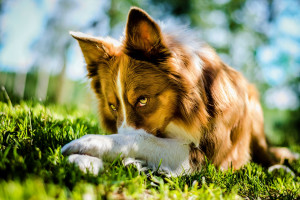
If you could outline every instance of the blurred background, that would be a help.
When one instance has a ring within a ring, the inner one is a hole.
[[[0,0],[0,101],[18,103],[23,100],[40,101],[46,103],[77,105],[81,106],[90,105],[94,98],[89,88],[83,57],[75,40],[67,33],[71,30],[83,32],[97,36],[111,36],[118,39],[122,36],[128,12],[131,6],[138,6],[146,10],[154,19],[163,21],[169,24],[181,24],[189,26],[199,37],[214,47],[225,62],[241,72],[252,82],[256,85],[260,92],[266,121],[265,129],[269,139],[273,144],[284,145],[299,144],[300,140],[300,16],[300,0],[294,0],[132,0],[9,0]]]

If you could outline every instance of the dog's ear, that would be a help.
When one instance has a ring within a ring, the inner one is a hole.
[[[129,11],[127,22],[126,31],[126,44],[132,45],[134,47],[138,49],[142,49],[146,51],[150,51],[153,46],[154,46],[161,42],[161,33],[160,28],[156,22],[144,11],[141,9],[134,7]]]
[[[125,33],[125,42],[124,46],[127,51],[127,53],[133,55],[131,56],[136,57],[143,56],[152,59],[155,54],[160,54],[160,56],[164,56],[161,53],[166,51],[166,46],[164,45],[163,36],[161,30],[159,26],[146,12],[139,8],[133,7],[129,12],[127,22]]]
[[[95,65],[100,62],[104,59],[108,59],[113,56],[117,54],[118,47],[120,44],[116,41],[110,38],[103,38],[95,37],[79,32],[72,32],[71,30],[70,35],[77,40],[79,44],[85,59],[87,65]]]

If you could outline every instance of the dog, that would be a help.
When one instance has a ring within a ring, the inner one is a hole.
[[[200,170],[205,163],[207,159],[218,168],[225,170],[229,168],[238,169],[252,160],[268,167],[278,163],[285,158],[294,158],[292,153],[286,149],[280,148],[268,148],[264,132],[264,121],[258,93],[253,85],[246,80],[243,75],[224,63],[210,46],[202,42],[193,39],[192,35],[187,34],[184,38],[176,33],[163,33],[159,24],[155,21],[142,9],[134,7],[129,11],[124,37],[121,42],[110,38],[95,37],[78,32],[69,32],[78,41],[87,65],[88,76],[91,81],[91,86],[98,100],[99,116],[102,127],[109,133],[119,133],[108,135],[86,135],[67,144],[62,148],[62,154],[68,156],[69,161],[78,165],[80,169],[97,174],[103,167],[103,162],[109,162],[121,156],[128,163],[132,163],[152,169],[160,168],[161,170],[174,175],[187,174]]]

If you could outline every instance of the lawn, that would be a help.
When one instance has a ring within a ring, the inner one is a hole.
[[[230,170],[223,172],[216,169],[209,163],[199,172],[189,176],[169,177],[155,173],[139,173],[134,166],[124,167],[120,158],[106,165],[104,171],[100,172],[97,177],[90,174],[84,174],[75,166],[66,162],[66,158],[60,152],[62,146],[72,140],[89,133],[95,133],[104,134],[99,127],[96,115],[90,111],[70,106],[44,105],[39,103],[25,102],[12,106],[0,101],[0,199],[260,199],[300,199],[300,177],[293,177],[289,174],[281,171],[275,174],[268,173],[266,169],[254,163],[250,163],[241,169],[234,172]],[[300,160],[290,164],[300,174]],[[294,151],[300,152],[300,146],[293,146]]]

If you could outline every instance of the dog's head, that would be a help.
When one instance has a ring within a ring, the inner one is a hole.
[[[121,127],[129,126],[137,129],[141,128],[154,135],[163,134],[169,123],[177,118],[184,119],[188,119],[196,107],[198,110],[202,99],[198,96],[199,92],[195,92],[192,88],[195,88],[192,83],[199,72],[191,71],[189,67],[191,64],[190,56],[179,53],[175,56],[174,47],[179,45],[168,37],[170,36],[162,34],[160,27],[146,12],[138,8],[132,8],[129,13],[126,27],[124,40],[120,43],[114,39],[94,37],[80,33],[71,32],[71,35],[78,40],[86,62],[89,76],[93,88],[99,100],[100,117],[103,127],[110,132],[116,132]],[[186,71],[189,72],[184,74],[190,77],[186,78],[180,75]],[[197,105],[195,105],[195,96],[196,95]],[[177,47],[180,51],[182,47]]]

